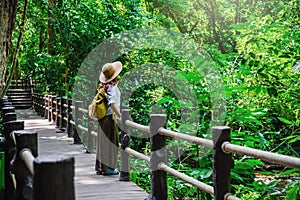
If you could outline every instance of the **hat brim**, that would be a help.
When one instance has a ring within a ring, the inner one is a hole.
[[[117,77],[120,73],[122,70],[122,63],[118,61],[111,63],[106,63],[112,65],[114,69],[114,73],[108,80],[104,75],[102,71],[99,78],[100,82],[105,83],[107,83],[111,81]]]

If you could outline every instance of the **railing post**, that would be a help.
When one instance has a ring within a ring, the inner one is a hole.
[[[43,108],[44,104],[43,95],[41,94],[39,94],[39,115],[42,117],[44,117],[44,113]]]
[[[11,121],[3,123],[3,130],[4,140],[2,141],[4,145],[5,163],[5,170],[4,168],[5,176],[5,180],[4,178],[5,183],[4,198],[6,200],[15,200],[14,196],[15,192],[14,185],[10,176],[10,170],[11,168],[10,163],[14,156],[15,151],[14,149],[15,145],[13,140],[10,136],[10,135],[13,131],[20,130],[24,130],[24,122],[22,121]]]
[[[222,144],[226,141],[230,142],[230,128],[226,126],[216,126],[218,127],[213,127],[212,131],[213,145],[213,179],[214,195],[214,199],[217,200],[223,200],[225,195],[225,194],[229,193],[230,183],[230,171],[232,167],[233,169],[234,163],[234,162],[230,154],[224,153],[222,149]]]
[[[33,186],[32,175],[31,173],[20,156],[21,152],[25,149],[29,149],[34,157],[37,157],[38,153],[38,149],[37,144],[38,146],[37,132],[25,131],[14,131],[13,133],[15,138],[16,146],[16,151],[15,156],[12,162],[12,173],[15,174],[16,184],[16,199],[32,199],[33,191]]]
[[[13,107],[12,102],[8,101],[9,100],[4,100],[1,104],[1,111],[0,115],[2,112],[2,108],[5,107]]]
[[[40,94],[37,94],[37,102],[36,106],[37,104],[36,111],[40,117],[40,102],[41,104],[40,98]]]
[[[3,116],[7,113],[15,113],[15,107],[11,106],[6,106],[8,107],[2,107],[1,111],[2,109],[2,116]]]
[[[66,133],[67,121],[64,119],[67,118],[67,107],[63,106],[66,105],[67,105],[67,99],[65,98],[61,98],[61,108],[60,106],[61,110],[61,117],[62,115],[61,120],[61,129],[64,133],[65,131]]]
[[[88,131],[87,146],[86,153],[90,153],[94,152],[94,137],[91,132],[94,130],[95,122],[92,118],[88,117]]]
[[[79,108],[81,108],[83,104],[83,102],[81,101],[76,101],[75,104],[75,125],[76,129],[75,127],[73,138],[74,136],[74,144],[81,144],[81,140],[80,136],[81,134],[81,130],[77,127],[82,124],[83,120],[83,116],[82,112],[79,111]]]
[[[39,94],[35,94],[34,97],[35,95],[35,104],[34,109],[38,114],[39,107],[38,103],[39,105]]]
[[[31,95],[34,91],[33,83],[32,79],[32,75],[30,73],[29,78],[29,86],[31,93]]]
[[[71,122],[72,118],[72,100],[68,100],[68,108],[67,113],[68,111],[68,115],[67,118],[68,116],[67,131],[68,137],[72,137],[73,134],[72,131],[73,130]]]
[[[56,125],[55,123],[56,127],[56,128],[60,128],[60,123],[61,125],[60,120],[60,116],[59,118],[60,113],[61,99],[62,98],[58,97],[56,99],[56,121],[55,119]]]
[[[7,113],[3,115],[3,118],[2,123],[8,122],[9,121],[13,121],[17,120],[17,116],[15,112],[10,112],[12,113]]]
[[[52,95],[48,95],[48,122],[51,122],[52,120]]]
[[[165,136],[158,134],[159,127],[160,128],[165,126],[166,119],[166,115],[160,114],[153,114],[151,115],[150,116],[151,120],[150,129],[150,143],[151,155],[150,159],[151,181],[151,192],[147,198],[144,200],[167,200],[168,196],[167,185],[167,176],[166,172],[163,171],[158,169],[158,165],[162,162],[166,162]]]
[[[7,102],[9,102],[7,98],[2,98],[0,102],[1,103],[0,106],[2,108],[4,103]]]
[[[62,200],[75,200],[74,177],[74,158],[61,155],[50,155],[46,156],[38,157],[33,162],[34,167],[33,188],[33,199],[38,200],[55,200],[53,199]]]
[[[48,101],[49,97],[48,99],[48,94],[47,94],[45,95],[44,96],[44,115],[45,119],[48,119],[48,104],[50,103]]]
[[[120,156],[121,162],[120,171],[120,175],[119,180],[122,181],[129,181],[130,179],[130,159],[129,154],[125,151],[126,147],[129,147],[130,141],[130,139],[127,133],[128,133],[128,128],[125,123],[127,122],[125,121],[130,119],[130,113],[129,109],[123,109],[122,112],[122,124],[121,131],[122,129],[121,138],[121,145]]]
[[[36,99],[35,95],[37,94],[33,93],[32,94],[32,99],[33,103],[32,106],[32,110],[36,111],[35,110]]]
[[[52,123],[55,124],[57,123],[55,123],[56,117],[55,113],[56,111],[56,104],[57,104],[56,99],[57,97],[56,96],[52,96],[52,102],[51,103],[52,107],[51,111],[52,115]],[[56,103],[54,103],[55,101]]]

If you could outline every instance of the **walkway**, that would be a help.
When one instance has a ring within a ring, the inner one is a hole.
[[[66,134],[60,133],[56,133],[55,125],[49,125],[48,120],[40,117],[32,110],[17,110],[17,119],[25,122],[25,130],[35,130],[38,134],[38,155],[57,154],[62,154],[72,156],[75,158],[75,186],[76,200],[127,200],[144,200],[147,196],[146,192],[144,191],[132,182],[122,182],[118,180],[119,176],[102,176],[96,175],[94,170],[95,158],[96,154],[86,154],[83,145],[73,145],[73,139],[66,136]]]

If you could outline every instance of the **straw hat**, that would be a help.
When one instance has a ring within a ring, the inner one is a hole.
[[[111,63],[107,63],[102,67],[102,71],[99,78],[100,82],[104,83],[108,83],[109,82],[118,76],[122,69],[122,63],[118,61]]]

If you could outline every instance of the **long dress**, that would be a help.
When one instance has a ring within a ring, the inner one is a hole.
[[[96,162],[95,169],[98,174],[103,174],[104,171],[108,169],[117,169],[117,164],[119,144],[118,127],[115,121],[114,117],[113,112],[110,106],[109,107],[106,116],[98,121],[100,126],[99,126],[97,143]],[[108,96],[108,105],[115,103],[119,109],[120,103],[120,92],[116,84],[107,90]]]

